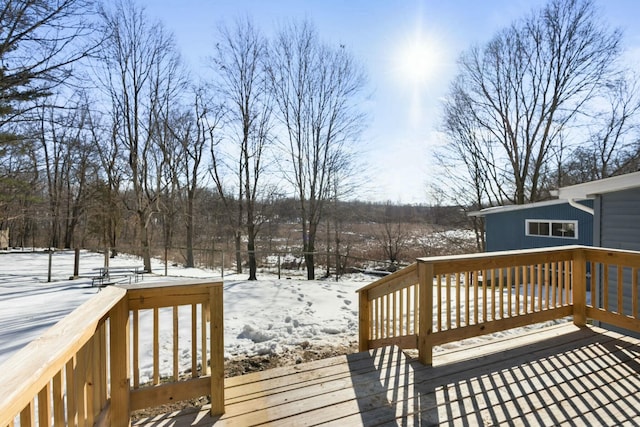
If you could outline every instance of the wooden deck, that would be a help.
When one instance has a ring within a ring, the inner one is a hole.
[[[594,327],[579,328],[571,324],[564,324],[495,340],[484,340],[483,344],[469,345],[434,353],[434,367],[424,366],[395,347],[386,347],[355,354],[230,378],[225,380],[226,414],[212,419],[207,412],[180,412],[137,421],[134,425],[151,427],[164,426],[221,425],[245,426],[266,424],[299,426],[308,425],[476,425],[637,425],[640,421],[640,340]]]

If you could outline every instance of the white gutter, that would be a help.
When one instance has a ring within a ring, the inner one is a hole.
[[[567,200],[570,206],[588,213],[593,216],[594,216],[594,209],[586,206],[577,202],[572,198],[568,198]]]

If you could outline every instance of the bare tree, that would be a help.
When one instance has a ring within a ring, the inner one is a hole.
[[[87,44],[88,36],[93,33],[91,18],[94,12],[92,0],[13,0],[0,2],[0,90],[0,126],[16,119],[24,110],[24,102],[29,101],[51,94],[55,87],[65,82],[72,74],[72,64],[89,55],[96,48],[96,43]]]
[[[461,206],[469,211],[478,210],[483,207],[499,205],[505,196],[501,191],[504,185],[489,185],[490,182],[502,183],[498,175],[488,176],[497,170],[486,166],[494,161],[494,151],[489,143],[486,148],[481,133],[476,131],[477,126],[471,112],[470,100],[463,91],[452,90],[449,97],[444,104],[444,116],[443,131],[451,141],[434,154],[437,163],[444,172],[433,185],[433,195],[442,205],[444,193],[448,194],[454,205]],[[476,246],[479,251],[484,250],[484,219],[472,215],[470,219],[476,238]]]
[[[594,155],[594,175],[591,179],[600,179],[634,170],[627,170],[627,165],[637,159],[639,154],[637,145],[640,135],[638,125],[638,121],[640,110],[640,82],[636,76],[630,73],[627,77],[622,75],[604,86],[602,109],[595,117],[595,122],[600,125],[594,129],[591,136]]]
[[[258,203],[261,198],[266,198],[264,176],[267,159],[267,150],[272,140],[271,133],[271,100],[267,85],[264,63],[267,45],[266,40],[248,19],[237,21],[234,28],[221,27],[220,32],[221,40],[216,46],[216,54],[213,59],[219,76],[218,88],[226,104],[228,113],[227,133],[228,143],[226,152],[220,152],[221,145],[211,146],[217,148],[212,151],[213,162],[211,172],[219,192],[229,210],[230,218],[235,218],[234,226],[238,269],[240,269],[240,244],[243,231],[247,236],[247,248],[249,260],[249,280],[256,280],[256,263],[255,244],[261,220],[258,210]],[[236,198],[231,199],[225,194],[224,179],[224,166],[230,166],[235,182],[228,187],[236,190]],[[223,156],[228,160],[228,165],[224,164]]]
[[[150,23],[143,9],[135,6],[130,0],[119,1],[112,9],[102,9],[101,14],[107,39],[101,51],[104,64],[104,74],[101,80],[111,100],[112,142],[122,147],[127,161],[129,176],[135,200],[129,208],[137,214],[139,237],[145,269],[151,272],[150,227],[153,214],[157,211],[164,184],[162,173],[166,159],[159,147],[168,137],[164,124],[157,122],[170,117],[166,110],[177,104],[177,100],[183,88],[182,73],[173,38],[160,23]]]
[[[400,218],[394,218],[390,211],[392,207],[391,203],[387,201],[385,208],[385,212],[380,222],[377,226],[376,234],[376,238],[381,246],[386,259],[396,265],[400,260],[400,256],[402,252],[407,246],[411,237],[410,232]]]
[[[98,238],[101,245],[110,248],[112,258],[118,255],[119,234],[121,226],[124,207],[121,195],[122,184],[126,167],[126,161],[123,155],[124,148],[116,142],[117,133],[108,129],[117,125],[113,122],[109,123],[108,116],[100,111],[88,110],[87,125],[90,131],[90,139],[97,152],[99,167],[93,184],[88,225],[89,232]]]
[[[357,106],[366,80],[363,72],[344,46],[334,47],[322,43],[316,31],[310,23],[306,21],[300,24],[291,24],[281,29],[270,50],[269,73],[280,122],[285,130],[283,144],[288,164],[284,164],[285,178],[293,185],[299,204],[299,212],[302,228],[302,241],[307,271],[307,279],[315,279],[314,257],[316,236],[326,203],[332,197],[332,181],[344,183],[351,170],[350,144],[357,140],[362,127],[363,117]]]
[[[49,244],[53,247],[71,248],[75,231],[87,207],[87,192],[90,180],[95,176],[96,160],[96,150],[92,143],[88,126],[88,107],[80,93],[70,99],[68,105],[63,108],[41,105],[39,109],[40,120],[37,131],[37,138],[39,142],[40,164],[45,181],[45,189],[48,202],[50,226],[50,239]]]
[[[633,73],[620,72],[615,78],[604,83],[591,109],[585,110],[584,114],[587,119],[588,140],[581,143],[576,147],[566,147],[563,138],[559,141],[554,158],[556,162],[555,169],[551,171],[548,178],[549,188],[553,189],[636,171],[640,160],[640,140],[639,125],[640,101],[637,75]]]
[[[593,99],[598,89],[607,78],[619,54],[620,32],[610,30],[599,21],[593,0],[552,0],[545,6],[500,32],[483,47],[474,47],[461,56],[459,73],[452,86],[445,110],[445,130],[451,146],[450,153],[458,153],[459,164],[465,165],[473,179],[481,204],[532,202],[541,199],[545,165],[550,161],[559,138]],[[462,127],[450,124],[462,119],[467,123]]]
[[[72,79],[75,63],[90,55],[97,43],[89,42],[87,36],[93,33],[91,21],[94,14],[93,0],[13,0],[0,2],[0,194],[0,222],[21,223],[15,227],[21,230],[13,234],[24,236],[35,231],[35,215],[29,219],[31,208],[39,190],[38,162],[37,149],[32,138],[24,134],[29,131],[25,122],[38,121],[38,115],[26,114],[37,109],[37,101],[56,92],[59,86],[64,85]]]
[[[175,173],[183,208],[186,245],[186,254],[185,258],[187,267],[194,267],[195,211],[197,199],[203,184],[204,177],[203,162],[208,149],[213,143],[212,138],[214,138],[219,130],[223,116],[224,109],[206,97],[206,90],[202,87],[193,89],[192,102],[179,117],[171,121],[171,131],[179,145],[180,154],[176,156],[178,160],[175,164]]]
[[[153,85],[154,98],[151,121],[153,128],[151,133],[156,152],[152,157],[155,164],[154,186],[158,192],[158,217],[161,221],[163,241],[165,252],[174,246],[174,237],[183,212],[183,207],[181,193],[182,189],[183,165],[190,152],[185,147],[185,142],[175,130],[185,121],[184,107],[177,105],[178,93],[187,90],[186,81],[180,73],[176,62],[172,64],[175,68],[163,78],[156,79]],[[172,89],[165,86],[174,86]]]
[[[4,229],[11,228],[12,239],[23,235],[22,231],[26,228],[30,202],[36,200],[35,194],[38,178],[38,173],[31,155],[34,140],[16,136],[16,133],[9,132],[0,134],[1,141],[0,146],[0,228]],[[17,241],[21,241],[21,237],[18,237]]]

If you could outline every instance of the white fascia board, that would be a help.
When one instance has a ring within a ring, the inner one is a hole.
[[[547,206],[562,204],[566,204],[569,202],[566,200],[558,199],[550,200],[526,204],[514,205],[498,206],[486,208],[479,211],[474,211],[467,214],[469,216],[478,216],[482,217],[490,214],[501,213],[525,209],[529,209]]]
[[[622,175],[589,182],[561,188],[558,191],[558,197],[561,199],[579,199],[594,198],[595,195],[602,194],[640,187],[640,171],[628,174]]]

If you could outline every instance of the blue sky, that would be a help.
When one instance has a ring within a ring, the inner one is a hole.
[[[249,15],[264,33],[270,35],[284,20],[309,18],[315,24],[324,40],[345,45],[364,66],[369,77],[368,98],[363,105],[369,116],[368,129],[363,135],[363,158],[366,163],[371,187],[362,189],[361,199],[410,203],[429,203],[428,187],[436,172],[430,154],[441,141],[438,135],[441,101],[456,70],[456,59],[460,53],[474,44],[482,44],[499,30],[530,11],[545,4],[543,0],[480,0],[344,1],[332,0],[321,1],[197,0],[138,0],[145,6],[150,17],[161,20],[175,36],[183,57],[195,75],[206,75],[206,57],[212,54],[216,27],[221,22],[231,22],[239,16]],[[640,57],[640,34],[635,21],[640,14],[640,0],[595,0],[605,22],[623,30],[630,62]]]

